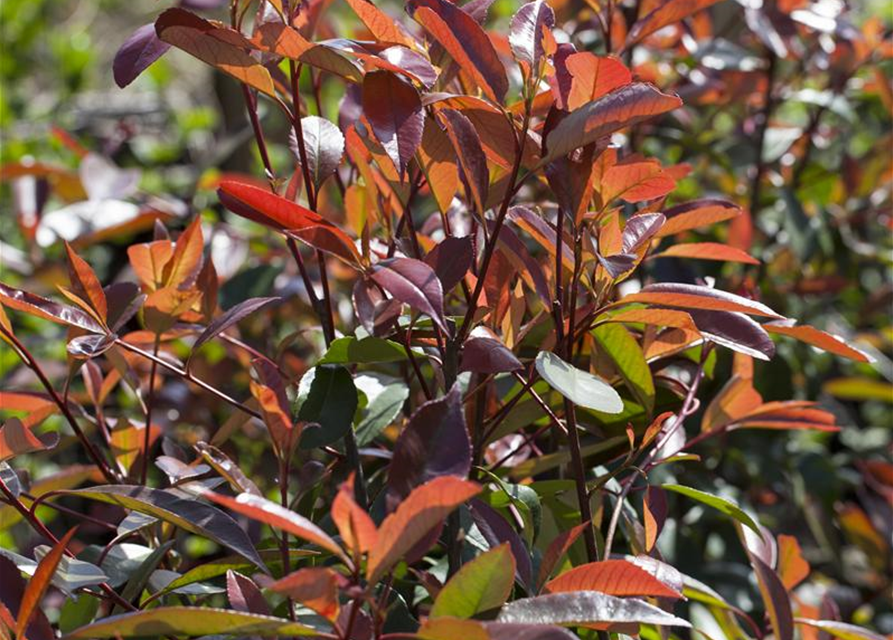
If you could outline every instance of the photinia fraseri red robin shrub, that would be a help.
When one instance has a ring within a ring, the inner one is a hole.
[[[837,432],[835,415],[805,400],[765,400],[755,388],[755,361],[774,357],[776,340],[793,339],[864,364],[870,357],[840,338],[775,311],[746,279],[729,288],[714,279],[669,279],[655,266],[659,258],[761,265],[740,243],[690,241],[705,229],[727,226],[755,213],[720,198],[678,199],[672,194],[693,168],[654,157],[651,142],[689,121],[685,99],[629,68],[637,49],[660,45],[681,22],[697,26],[709,2],[675,0],[608,7],[589,16],[600,34],[594,41],[562,27],[552,6],[539,0],[516,8],[505,32],[486,30],[488,2],[408,1],[404,22],[365,0],[346,0],[362,27],[345,29],[326,13],[334,2],[233,1],[228,24],[207,19],[183,7],[170,8],[127,40],[114,62],[115,81],[124,86],[173,46],[237,80],[265,176],[220,178],[214,186],[222,209],[257,226],[259,256],[293,261],[289,295],[244,298],[222,308],[224,289],[199,215],[173,236],[153,208],[128,220],[126,232],[147,234],[125,250],[132,278],[104,285],[74,244],[64,244],[68,281],[55,300],[0,283],[0,334],[42,387],[40,391],[3,389],[4,409],[20,412],[0,428],[0,485],[8,513],[41,542],[29,556],[2,549],[0,615],[4,638],[74,638],[202,636],[536,640],[616,636],[730,638],[879,638],[878,634],[840,619],[831,606],[812,607],[794,590],[812,574],[796,537],[771,533],[754,499],[738,503],[698,457],[699,444],[742,430]],[[667,542],[691,520],[730,531],[749,567],[751,601],[744,607],[666,561]],[[21,313],[63,325],[68,331],[61,389],[13,322]],[[86,153],[81,166],[89,204],[131,193],[133,176]],[[15,469],[20,460],[57,455],[67,449],[78,450],[77,476],[26,488]],[[289,162],[276,163],[268,123],[273,116],[285,123]],[[692,465],[711,479],[696,488],[676,481]],[[58,591],[73,599],[56,614],[44,605]],[[63,535],[48,511],[81,522]],[[62,434],[39,430],[53,414],[65,420]],[[332,91],[341,98],[336,119],[323,107]],[[178,420],[202,426],[178,438]]]

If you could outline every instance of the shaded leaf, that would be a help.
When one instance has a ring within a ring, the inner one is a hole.
[[[247,536],[234,520],[218,509],[194,499],[188,499],[167,491],[132,485],[105,485],[83,489],[64,491],[66,495],[77,496],[115,505],[155,517],[195,534],[207,537],[239,554],[260,568],[265,569],[263,562]]]
[[[790,599],[789,595],[777,574],[756,555],[750,552],[749,556],[757,578],[757,583],[771,623],[771,627],[777,640],[792,640],[794,636],[794,622]]]
[[[300,441],[300,447],[306,450],[330,444],[342,438],[351,428],[358,401],[358,395],[350,372],[342,366],[316,366],[302,378],[298,395],[306,397],[298,412],[298,420],[319,424],[318,428],[305,428]]]
[[[0,461],[11,459],[22,454],[54,448],[59,443],[59,436],[57,432],[52,432],[38,436],[18,418],[11,417],[0,428]]]
[[[462,281],[471,265],[473,260],[473,248],[470,236],[463,237],[446,237],[425,256],[425,262],[434,270],[441,282],[444,294],[449,292]]]
[[[476,327],[465,342],[462,348],[460,371],[473,371],[479,373],[497,373],[513,371],[523,368],[522,364],[505,344],[491,331],[485,327]]]
[[[649,415],[653,410],[656,390],[650,369],[638,341],[633,336],[622,324],[608,323],[596,327],[592,333],[601,350],[608,355],[616,367],[627,386],[636,398],[645,408]]]
[[[107,617],[84,627],[79,628],[64,636],[63,640],[121,637],[125,638],[150,636],[159,637],[167,635],[202,636],[214,634],[237,635],[252,635],[266,637],[291,636],[317,636],[317,630],[282,618],[208,607],[173,606],[157,608]]]
[[[407,166],[421,143],[425,119],[419,94],[413,86],[390,71],[374,71],[366,74],[363,83],[363,112],[369,122],[376,137],[403,179]]]
[[[364,364],[398,362],[405,361],[407,357],[406,349],[400,343],[370,336],[360,339],[350,336],[335,339],[317,364]]]
[[[624,47],[627,48],[665,27],[685,19],[694,13],[715,4],[718,0],[662,0],[653,10],[635,23],[629,31]]]
[[[226,574],[227,597],[232,608],[237,611],[247,612],[265,615],[270,615],[269,608],[258,586],[249,578],[233,570],[228,570]]]
[[[458,158],[462,176],[474,203],[475,210],[480,216],[485,211],[489,187],[489,172],[485,155],[477,132],[469,119],[460,112],[454,109],[442,109],[438,111],[439,120],[444,123],[447,135]]]
[[[33,575],[28,582],[23,594],[16,621],[15,631],[17,639],[23,638],[26,630],[29,626],[49,586],[59,564],[62,559],[67,547],[77,530],[76,526],[68,531],[39,562]]]
[[[280,299],[276,297],[270,297],[266,298],[252,298],[244,301],[232,307],[206,327],[196,340],[192,348],[193,352],[202,346],[202,345],[251,314],[270,303]]]

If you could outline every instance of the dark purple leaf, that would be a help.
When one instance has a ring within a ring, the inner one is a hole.
[[[160,40],[156,34],[154,22],[140,27],[132,33],[116,53],[113,63],[113,71],[115,82],[120,88],[124,88],[132,82],[149,66],[159,58],[169,49],[171,45]]]
[[[487,21],[489,8],[493,4],[494,0],[470,0],[470,1],[462,5],[461,8],[464,12],[471,16],[477,23],[482,25]]]
[[[180,0],[180,6],[188,9],[197,10],[211,10],[216,9],[228,4],[228,0]]]
[[[0,602],[12,615],[17,617],[25,589],[25,582],[18,567],[12,560],[0,554]],[[24,635],[30,640],[54,640],[56,636],[45,614],[41,609],[37,607]]]
[[[345,93],[339,104],[338,121],[339,128],[343,131],[347,131],[350,127],[360,120],[363,113],[362,102],[362,85],[358,84],[349,84]]]
[[[540,264],[533,258],[525,245],[511,228],[503,227],[500,231],[498,240],[500,252],[512,265],[519,273],[528,285],[536,291],[545,306],[551,307],[552,298],[547,280]],[[492,233],[494,229],[495,222],[488,222]]]
[[[557,46],[555,54],[553,56],[553,64],[555,68],[555,74],[549,80],[555,102],[555,106],[560,110],[567,110],[568,95],[570,94],[573,78],[568,69],[566,63],[566,59],[571,55],[577,52],[573,44],[567,43],[562,43]]]
[[[512,18],[510,28],[509,43],[516,60],[528,64],[534,73],[545,54],[543,47],[543,35],[546,30],[551,30],[555,23],[555,16],[551,7],[543,0],[537,0],[522,6]]]
[[[465,422],[460,389],[456,384],[446,396],[425,403],[416,410],[395,443],[388,479],[391,496],[398,503],[416,487],[437,477],[450,475],[465,479],[470,471],[471,461],[471,445]]]
[[[378,53],[379,57],[410,75],[430,90],[437,80],[438,74],[437,70],[433,67],[428,59],[419,53],[406,47],[397,45],[385,49]]]
[[[444,293],[449,292],[462,281],[471,265],[473,260],[473,247],[470,236],[463,237],[450,237],[446,238],[425,256],[425,263],[432,267],[440,280]]]
[[[666,220],[663,214],[659,213],[646,213],[631,216],[628,220],[622,234],[622,253],[626,253],[633,254],[647,241],[653,237],[661,228]]]
[[[376,137],[402,177],[405,173],[406,168],[421,142],[424,125],[424,113],[418,92],[413,86],[395,74],[388,71],[374,71],[366,74],[363,84],[363,94],[362,99],[363,111],[371,126]]]
[[[266,615],[271,614],[267,603],[257,585],[249,578],[233,570],[227,570],[226,577],[227,597],[232,608],[237,611]]]
[[[206,327],[197,339],[193,346],[193,353],[205,343],[254,312],[272,302],[280,299],[276,297],[268,297],[266,298],[254,298],[246,300],[232,307]]]
[[[139,286],[130,282],[119,282],[111,284],[104,288],[108,307],[108,315],[107,322],[112,331],[117,331],[137,313],[145,300],[146,296],[141,294]]]
[[[485,155],[477,132],[470,120],[459,111],[452,109],[442,109],[438,113],[445,126],[446,132],[453,146],[459,160],[460,174],[474,202],[476,212],[480,215],[485,211],[489,186],[489,172]]]
[[[596,255],[599,262],[612,278],[615,279],[627,272],[634,266],[638,256],[635,254],[621,253],[605,257],[598,253]]]
[[[775,345],[770,336],[761,325],[743,313],[690,309],[688,311],[699,331],[707,338],[719,344],[753,357],[763,360],[769,360],[775,353]]]
[[[755,555],[750,553],[750,559],[756,575],[759,588],[775,637],[779,640],[793,640],[794,634],[794,623],[790,597],[781,580],[773,569],[767,565]]]
[[[379,337],[389,334],[401,311],[401,302],[392,298],[388,298],[382,293],[377,285],[364,279],[358,279],[354,287],[352,299],[355,312],[358,320],[368,332],[375,336]]]
[[[408,258],[395,258],[383,261],[374,266],[374,271],[371,278],[396,299],[422,313],[429,315],[443,330],[448,331],[443,316],[443,290],[440,280],[432,268],[423,262]]]
[[[512,371],[523,368],[522,364],[505,344],[491,331],[484,327],[476,327],[463,345],[460,371],[470,371],[491,374]]]
[[[324,118],[313,116],[302,117],[301,123],[304,145],[310,175],[317,189],[331,174],[335,172],[341,161],[344,152],[345,142],[344,137],[339,129],[332,123]],[[289,146],[299,163],[301,158],[294,129],[290,133]]]
[[[523,540],[510,524],[494,509],[480,500],[474,499],[468,506],[471,515],[480,532],[491,548],[507,542],[510,546],[516,563],[516,575],[519,581],[529,590],[533,583],[532,580],[533,572],[530,554]]]

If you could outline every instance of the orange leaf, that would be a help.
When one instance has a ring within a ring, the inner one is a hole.
[[[800,545],[795,537],[787,535],[778,535],[778,573],[786,589],[791,590],[804,580],[810,574],[810,566],[802,555]]]
[[[729,424],[759,408],[763,403],[762,397],[754,388],[750,379],[733,376],[713,399],[704,414],[701,425],[701,431],[710,431]]]
[[[760,261],[752,257],[743,250],[722,243],[704,242],[702,243],[689,243],[673,245],[656,254],[652,254],[650,258],[665,257],[673,257],[736,262],[759,265]]]
[[[367,566],[367,576],[371,584],[375,582],[457,507],[481,491],[481,487],[476,484],[450,476],[440,476],[414,489],[404,501],[400,503],[395,512],[386,517],[379,529],[378,540],[370,551]]]
[[[162,286],[164,281],[164,267],[170,260],[173,254],[173,243],[169,240],[157,240],[151,242],[131,245],[127,251],[131,265],[144,289],[148,291],[153,291]]]
[[[95,273],[88,263],[75,252],[66,241],[65,246],[68,260],[69,276],[72,290],[81,298],[89,303],[90,307],[97,313],[104,324],[106,322],[108,310],[106,297],[101,284]]]
[[[404,29],[401,24],[376,7],[373,3],[366,0],[347,0],[347,2],[369,31],[379,42],[399,44],[415,50],[417,43]]]
[[[346,560],[343,550],[330,536],[308,519],[265,498],[248,493],[242,493],[234,498],[211,492],[205,492],[203,496],[235,512],[283,531],[317,545]]]
[[[809,325],[789,326],[773,323],[767,323],[762,326],[770,333],[789,336],[828,352],[860,362],[873,362],[873,358],[846,343],[843,339],[835,335],[827,333]]]
[[[29,624],[50,584],[57,567],[65,552],[68,544],[77,530],[75,526],[60,539],[39,563],[32,577],[28,582],[22,597],[15,628],[17,640],[22,639]]]
[[[276,97],[273,81],[269,71],[245,50],[251,48],[250,43],[239,33],[231,29],[217,25],[180,8],[172,8],[163,12],[155,22],[156,31],[160,39],[182,50],[244,83],[272,97]]]
[[[163,271],[163,278],[166,286],[182,289],[193,285],[202,265],[202,256],[204,245],[200,217],[196,216],[192,223],[186,228],[177,240],[171,258],[165,265]]]
[[[567,57],[564,64],[571,77],[571,84],[567,99],[567,110],[573,111],[587,103],[598,99],[616,89],[632,82],[632,75],[629,69],[616,58],[598,56],[589,52],[577,52]]]
[[[375,524],[367,512],[359,507],[354,498],[353,474],[351,478],[340,486],[339,491],[332,505],[331,516],[336,525],[345,545],[354,552],[355,556],[369,551],[377,542],[378,532]]]
[[[675,283],[662,283],[647,286],[639,292],[627,295],[616,304],[621,304],[637,302],[673,307],[721,311],[739,312],[753,315],[780,318],[781,316],[765,305],[756,301],[723,291],[703,286]]]
[[[664,0],[661,4],[634,24],[627,37],[624,47],[627,48],[665,27],[680,21],[696,12],[706,8],[717,2],[719,0]]]
[[[663,212],[666,219],[664,224],[656,234],[657,238],[669,236],[688,230],[735,218],[741,214],[741,208],[731,202],[715,199],[703,199],[689,202],[675,206]]]
[[[682,598],[681,594],[672,589],[643,569],[625,560],[607,560],[590,563],[571,569],[545,584],[543,590],[547,593],[559,593],[577,591],[596,591],[615,596],[641,596],[675,598]]]
[[[41,451],[53,447],[58,441],[58,434],[50,433],[41,437],[35,436],[30,427],[17,418],[13,417],[8,419],[4,425],[0,427],[0,462],[19,455],[36,451]]]
[[[621,199],[631,203],[635,203],[662,197],[674,189],[676,185],[675,180],[665,173],[658,162],[653,161],[620,162],[606,170],[602,178],[600,192],[602,201],[605,205],[617,199]]]
[[[279,580],[270,585],[270,589],[287,596],[304,605],[329,620],[335,620],[338,616],[339,611],[338,590],[339,574],[327,567],[312,567],[298,570]]]
[[[604,319],[603,322],[639,323],[656,326],[671,327],[693,331],[697,331],[697,327],[689,314],[683,311],[653,308],[631,309],[621,311]]]

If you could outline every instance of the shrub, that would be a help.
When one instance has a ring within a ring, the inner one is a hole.
[[[325,2],[231,2],[229,25],[202,17],[185,0],[133,34],[115,56],[114,79],[123,87],[174,46],[238,81],[264,175],[220,175],[201,181],[185,229],[176,208],[135,193],[138,176],[59,134],[80,157],[79,174],[26,162],[6,166],[5,179],[38,178],[60,199],[86,199],[42,217],[19,215],[21,234],[34,250],[63,240],[68,279],[56,299],[0,283],[0,334],[41,388],[15,374],[0,396],[9,415],[0,431],[0,485],[21,552],[0,553],[3,637],[66,638],[217,636],[535,640],[621,636],[730,638],[876,638],[867,609],[888,590],[890,465],[874,455],[857,462],[858,503],[838,488],[830,497],[803,485],[809,447],[834,446],[845,412],[760,387],[761,364],[796,341],[861,364],[827,388],[841,399],[885,399],[866,350],[886,359],[883,341],[864,348],[790,316],[797,287],[830,287],[834,274],[808,264],[808,252],[832,223],[854,224],[838,203],[889,202],[889,176],[877,192],[863,186],[887,166],[848,167],[838,194],[802,203],[802,191],[831,178],[818,141],[851,78],[866,67],[878,70],[875,84],[862,86],[866,122],[881,123],[889,45],[877,20],[861,28],[797,3],[742,10],[752,31],[733,42],[715,33],[707,0],[593,4],[585,9],[531,2],[514,11],[505,32],[486,30],[488,1],[408,0],[409,27],[365,0],[346,0],[359,31]],[[818,590],[858,556],[822,557],[835,526],[862,551],[861,610]],[[127,275],[105,285],[83,255],[105,241],[126,249]],[[784,123],[789,91],[817,92],[802,127]],[[745,152],[723,145],[726,112],[742,111]],[[45,320],[66,327],[64,357],[46,337]],[[797,65],[828,88],[798,86],[786,74]],[[25,467],[53,461],[59,472],[29,482]],[[805,268],[801,279],[777,270],[797,258]],[[772,454],[789,436],[802,438],[793,453]],[[738,183],[747,187],[733,201],[714,195]],[[823,499],[838,509],[830,535]],[[776,224],[777,202],[797,224]]]

